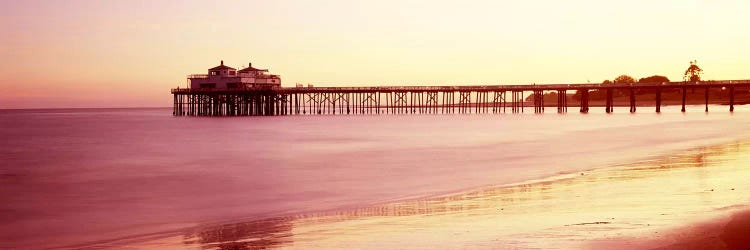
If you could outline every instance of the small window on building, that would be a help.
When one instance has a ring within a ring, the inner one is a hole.
[[[204,84],[200,84],[200,88],[215,88],[216,86],[216,84],[214,83],[202,83]]]
[[[240,85],[238,83],[227,83],[227,88],[236,88]]]
[[[229,71],[229,75],[235,75],[235,71]]]
[[[216,76],[214,75],[219,75],[219,72],[217,71],[213,71],[212,70],[211,75]]]

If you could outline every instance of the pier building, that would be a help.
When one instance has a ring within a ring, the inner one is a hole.
[[[209,69],[207,74],[192,74],[187,77],[190,83],[190,89],[225,89],[248,88],[277,88],[281,86],[281,80],[278,75],[268,74],[268,69],[260,69],[252,67],[250,62],[246,68],[238,70],[232,67],[226,66],[222,60],[220,65]]]

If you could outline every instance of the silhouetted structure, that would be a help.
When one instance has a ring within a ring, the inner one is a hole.
[[[174,97],[174,115],[207,116],[237,116],[327,114],[415,114],[480,113],[505,113],[507,106],[512,113],[522,113],[526,105],[523,94],[529,92],[538,97],[527,105],[535,107],[535,112],[543,113],[545,105],[543,96],[545,92],[556,92],[559,98],[557,102],[558,112],[563,113],[567,111],[568,91],[574,90],[580,93],[580,112],[584,113],[589,111],[591,99],[588,92],[605,92],[604,101],[605,112],[613,112],[614,103],[613,91],[629,94],[630,113],[636,111],[636,91],[655,93],[655,110],[660,113],[662,104],[662,92],[668,91],[672,93],[679,91],[682,95],[682,111],[685,111],[687,90],[702,90],[705,94],[706,113],[708,111],[709,91],[720,90],[721,95],[728,95],[730,112],[734,110],[735,90],[739,89],[746,94],[750,89],[750,80],[732,80],[730,81],[707,81],[692,83],[678,82],[656,83],[568,84],[533,85],[450,86],[401,86],[379,87],[260,87],[177,89],[171,91]],[[505,98],[509,92],[512,98]]]

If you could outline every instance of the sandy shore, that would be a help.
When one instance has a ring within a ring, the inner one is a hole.
[[[96,244],[100,247],[253,249],[258,248],[340,249],[345,248],[370,249],[454,249],[458,248],[515,249],[543,248],[552,249],[746,249],[750,240],[750,211],[744,205],[750,204],[750,167],[750,143],[743,142],[696,149],[631,163],[582,172],[564,173],[546,179],[506,186],[490,187],[453,194],[389,202],[379,205],[247,220],[200,226],[146,239],[131,238]]]
[[[673,228],[663,232],[656,231],[653,236],[650,236],[646,239],[635,237],[606,240],[601,240],[592,242],[589,248],[596,249],[659,249],[663,250],[682,249],[750,249],[750,208],[747,206],[730,207],[721,214],[693,222],[689,225]]]

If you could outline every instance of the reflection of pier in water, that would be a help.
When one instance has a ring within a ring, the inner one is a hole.
[[[611,227],[629,231],[631,227],[640,228],[647,223],[654,226],[673,220],[664,216],[664,221],[637,217],[623,221],[621,217],[634,216],[620,210],[668,211],[678,202],[683,202],[685,211],[700,211],[701,206],[712,203],[718,193],[706,192],[709,188],[714,189],[717,173],[722,172],[735,176],[748,172],[737,173],[739,167],[728,169],[723,164],[735,154],[742,154],[750,148],[749,144],[734,144],[720,147],[699,148],[679,155],[666,156],[610,168],[563,175],[544,180],[509,186],[491,187],[457,194],[414,200],[400,201],[365,207],[279,217],[248,222],[201,228],[184,236],[183,243],[189,246],[224,249],[251,249],[279,247],[313,248],[317,246],[348,246],[349,241],[370,241],[371,236],[379,236],[375,243],[390,248],[399,248],[399,239],[386,239],[394,242],[378,242],[383,234],[395,236],[417,232],[430,232],[435,228],[448,227],[449,233],[459,233],[465,230],[461,225],[471,225],[472,235],[463,237],[482,237],[508,231],[522,233],[530,220],[538,220],[539,216],[546,221],[536,221],[534,230],[548,230],[559,233],[570,233],[570,227],[582,228],[580,234],[588,234],[597,227]],[[667,185],[657,191],[653,185],[638,184],[668,181],[676,179],[682,182],[678,185]],[[704,193],[700,199],[686,200],[682,193],[696,191]],[[730,196],[722,197],[722,201],[734,201],[741,192],[724,192]],[[443,231],[438,230],[437,235],[450,239],[453,235],[440,235]],[[586,214],[578,217],[565,216],[565,214]],[[716,166],[724,166],[713,170],[706,170]],[[547,213],[563,217],[548,217]],[[619,198],[607,199],[598,196]],[[739,176],[737,182],[744,182]]]
[[[526,106],[533,107],[535,113],[543,113],[546,106],[544,94],[554,93],[557,97],[556,109],[558,113],[566,113],[571,99],[568,93],[580,92],[578,103],[579,111],[583,113],[588,112],[593,101],[590,97],[591,90],[604,95],[603,105],[607,113],[613,112],[615,94],[630,97],[627,101],[631,112],[635,112],[638,105],[636,95],[642,92],[653,93],[655,110],[660,113],[663,104],[662,93],[679,91],[683,113],[688,102],[688,92],[703,97],[707,113],[710,94],[718,90],[722,98],[728,98],[729,111],[734,111],[735,93],[747,93],[750,89],[750,80],[732,80],[730,81],[709,81],[694,83],[679,82],[626,84],[568,84],[522,85],[454,86],[401,86],[379,87],[314,87],[276,88],[188,89],[171,89],[174,99],[173,114],[195,116],[242,116],[275,115],[332,114],[437,114],[460,113],[523,113]],[[528,103],[524,97],[531,97],[532,101]]]

